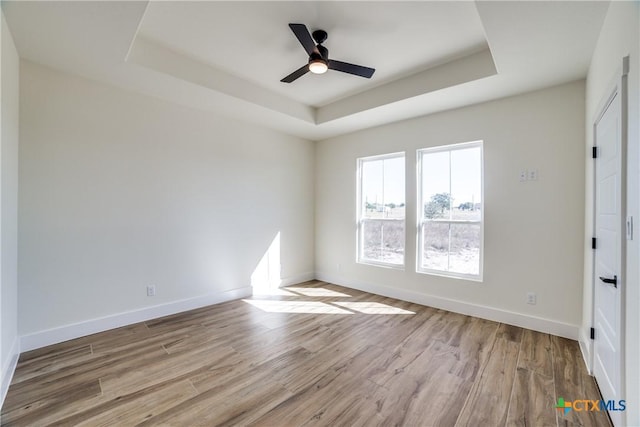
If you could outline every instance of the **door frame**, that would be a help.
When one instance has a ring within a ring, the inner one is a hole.
[[[618,360],[620,372],[620,394],[624,395],[626,391],[626,371],[625,367],[626,337],[626,268],[627,261],[626,250],[627,184],[628,108],[628,88],[629,56],[625,56],[612,81],[608,86],[604,96],[598,105],[595,116],[592,122],[592,147],[598,147],[596,128],[597,124],[601,119],[615,96],[619,94],[620,110],[620,136],[621,140],[620,153],[621,158],[620,183],[620,229],[621,233],[620,244],[620,310],[619,314],[620,336],[620,355]],[[592,250],[591,287],[592,302],[590,316],[590,323],[593,327],[595,319],[595,290],[598,283],[596,275],[596,266],[595,261],[597,249]],[[591,184],[593,221],[592,222],[592,236],[597,238],[596,233],[596,200],[597,159],[591,159],[593,163],[593,178]],[[595,345],[594,340],[589,340],[589,352],[588,369],[590,375],[594,376],[595,354]],[[623,425],[626,421],[626,412],[622,411]]]

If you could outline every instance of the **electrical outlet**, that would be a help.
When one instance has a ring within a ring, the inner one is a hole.
[[[532,292],[528,292],[526,295],[526,300],[527,304],[534,305],[537,303],[537,298],[536,294]]]
[[[155,285],[148,285],[147,288],[147,296],[150,297],[155,296],[156,294],[156,289]]]
[[[528,180],[531,181],[537,181],[538,179],[538,169],[533,169],[528,171]]]

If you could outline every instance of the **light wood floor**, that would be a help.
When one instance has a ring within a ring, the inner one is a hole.
[[[21,357],[2,410],[2,424],[31,426],[50,425],[243,425],[277,426],[337,425],[352,426],[503,426],[610,425],[605,412],[561,412],[553,408],[557,399],[600,399],[594,380],[586,373],[577,342],[515,327],[386,298],[321,282],[310,282],[288,288],[279,296],[256,296],[129,326],[25,353]]]

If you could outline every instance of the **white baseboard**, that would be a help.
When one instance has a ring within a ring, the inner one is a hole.
[[[316,276],[314,272],[308,272],[299,275],[293,276],[286,278],[280,280],[279,287],[283,287],[298,284],[309,281],[314,280]]]
[[[22,351],[27,351],[100,332],[185,311],[236,299],[252,296],[252,288],[248,286],[233,290],[176,301],[132,311],[115,314],[46,330],[22,336],[20,342]],[[315,272],[309,272],[281,279],[277,285],[282,286],[288,286],[315,279]]]
[[[10,350],[10,355],[8,359],[2,367],[2,379],[0,387],[0,408],[2,407],[17,365],[20,353],[20,339],[16,336]]]
[[[576,340],[579,336],[579,326],[491,307],[426,294],[404,289],[394,288],[376,284],[353,281],[316,271],[316,279],[367,292],[428,306],[462,314],[481,318],[537,331]]]
[[[132,311],[116,314],[50,329],[22,336],[20,344],[23,352],[100,332],[156,318],[223,302],[250,296],[253,290],[250,286],[237,289],[176,301]]]

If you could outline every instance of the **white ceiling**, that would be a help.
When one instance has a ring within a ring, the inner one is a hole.
[[[99,1],[87,2],[25,2],[3,1],[2,6],[21,57],[41,64],[192,107],[214,111],[315,140],[381,124],[503,97],[584,78],[609,3],[605,1],[478,1],[346,2],[336,1],[268,2]],[[323,29],[330,34],[326,43],[331,58],[377,68],[371,80],[333,71],[323,75],[308,74],[288,85],[278,80],[306,63],[306,54],[288,27],[289,22],[304,23],[310,30]]]
[[[317,107],[426,68],[444,59],[480,50],[487,47],[481,22],[473,2],[397,2],[393,4],[386,2],[369,3],[364,10],[362,4],[355,2],[239,2],[195,2],[186,7],[182,2],[154,2],[149,5],[138,34],[182,54],[247,80],[288,98]],[[291,84],[280,83],[282,78],[305,64],[309,58],[288,26],[289,22],[304,23],[310,31],[323,28],[330,35],[324,44],[329,50],[331,58],[376,68],[375,78],[370,80],[336,72],[320,75],[309,74]]]

